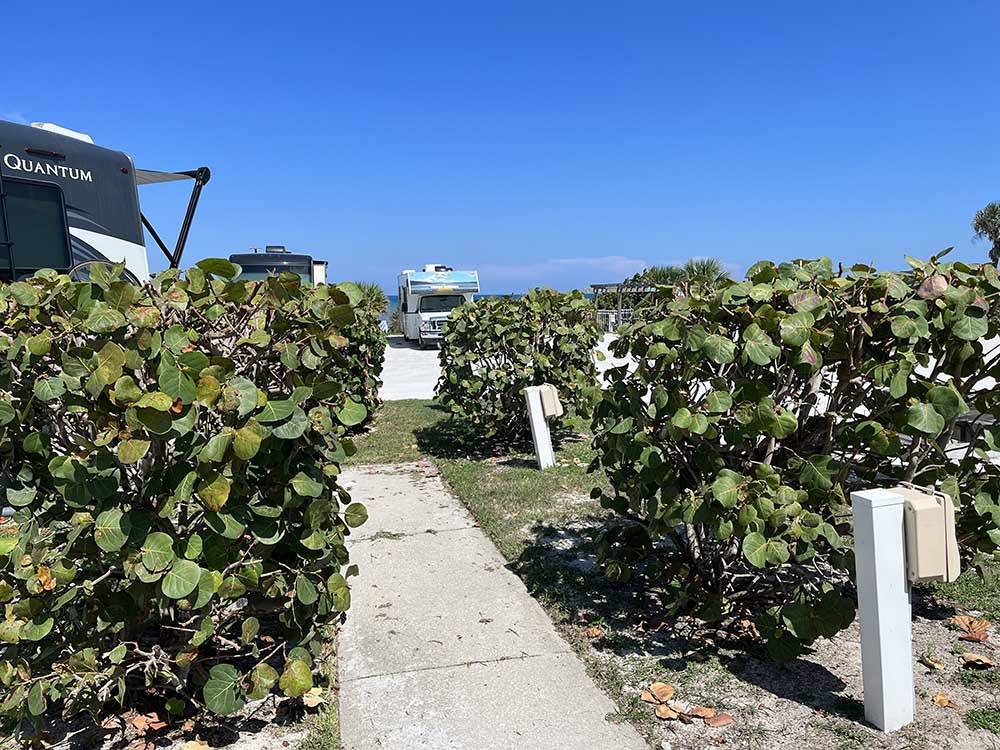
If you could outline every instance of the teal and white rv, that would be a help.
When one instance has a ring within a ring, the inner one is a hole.
[[[438,264],[426,264],[422,271],[405,270],[400,273],[398,279],[398,289],[401,325],[405,339],[418,342],[421,348],[439,341],[443,334],[444,325],[453,309],[467,302],[471,302],[480,289],[477,271],[456,271],[450,267]]]

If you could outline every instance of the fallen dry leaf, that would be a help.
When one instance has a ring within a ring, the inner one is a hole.
[[[986,656],[969,652],[966,652],[960,655],[964,667],[970,667],[980,669],[985,669],[992,668],[997,666],[996,662]]]
[[[302,696],[303,702],[306,707],[314,708],[326,702],[326,698],[323,689],[315,686]]]
[[[929,654],[925,654],[919,658],[919,662],[930,669],[937,670],[943,670],[945,666],[943,662],[939,660],[936,656]]]
[[[660,720],[673,720],[678,718],[679,714],[667,705],[665,704],[656,705],[655,714]]]
[[[604,634],[603,629],[599,626],[590,626],[585,631],[586,638],[593,639],[591,640],[601,638]]]
[[[980,642],[987,640],[988,636],[988,631],[992,624],[990,621],[979,618],[975,618],[969,615],[957,615],[952,618],[952,622],[962,633],[959,639],[967,641]]]
[[[713,708],[701,706],[693,706],[687,713],[692,716],[697,718],[706,719],[714,717],[717,712]]]
[[[197,737],[195,740],[186,741],[182,746],[182,750],[209,750],[210,747],[208,743]]]
[[[154,711],[146,714],[134,716],[130,722],[141,735],[146,733],[159,731],[167,726],[166,722],[162,721]]]
[[[655,699],[661,703],[665,703],[673,698],[675,693],[675,688],[671,685],[660,682],[656,682],[651,684],[648,689]]]
[[[943,692],[939,692],[934,695],[932,700],[938,707],[947,708],[958,709],[959,705],[953,702],[949,696]]]
[[[643,702],[654,704],[658,703],[657,699],[653,695],[649,690],[643,690],[640,697]]]
[[[707,726],[715,728],[727,726],[728,725],[734,723],[733,717],[729,714],[725,712],[721,712],[709,717],[705,718],[704,722]]]

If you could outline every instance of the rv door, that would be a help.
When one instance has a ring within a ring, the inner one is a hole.
[[[52,268],[65,273],[71,266],[70,239],[65,202],[61,188],[54,183],[6,177],[0,179],[0,277],[12,280],[28,275],[41,268]]]

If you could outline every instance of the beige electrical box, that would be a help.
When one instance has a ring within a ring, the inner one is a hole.
[[[955,511],[951,498],[943,493],[907,485],[901,485],[889,490],[904,496],[904,522],[907,574],[911,583],[938,581],[950,582],[956,580],[960,571],[959,555],[955,527]]]
[[[560,417],[565,413],[559,398],[558,393],[554,385],[548,384],[542,384],[539,388],[539,394],[541,398],[541,403],[543,415],[546,419]]]

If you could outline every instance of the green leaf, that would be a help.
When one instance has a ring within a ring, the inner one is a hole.
[[[233,437],[233,451],[236,456],[242,460],[247,461],[253,458],[258,452],[262,443],[264,430],[259,426],[255,420],[251,419],[248,423],[236,431]]]
[[[952,332],[957,338],[968,341],[973,341],[986,337],[988,332],[988,320],[984,317],[974,317],[966,314],[957,318],[952,325]]]
[[[181,399],[182,403],[187,404],[192,403],[196,398],[196,388],[193,380],[178,367],[168,366],[161,369],[158,378],[158,384],[161,390],[173,399]]]
[[[367,409],[364,405],[352,399],[348,399],[342,407],[336,411],[336,418],[344,425],[350,427],[360,424],[364,421],[368,414]]]
[[[745,537],[743,543],[743,553],[747,560],[755,567],[762,568],[768,563],[777,565],[788,561],[790,554],[787,544],[779,539],[767,539],[761,534],[757,532],[752,532]]]
[[[38,307],[40,300],[40,296],[38,290],[33,286],[24,282],[16,282],[9,285],[8,291],[18,304],[24,307]]]
[[[198,587],[203,570],[195,562],[184,559],[175,559],[170,569],[161,581],[161,592],[170,599],[181,599],[186,597]]]
[[[784,318],[780,324],[780,335],[783,342],[792,346],[801,346],[809,339],[812,328],[815,323],[815,317],[809,312],[797,312]]]
[[[164,435],[170,432],[173,427],[173,422],[169,413],[149,408],[136,409],[136,419],[145,427],[147,431],[155,435]]]
[[[344,510],[344,517],[345,521],[349,527],[355,528],[364,524],[368,518],[368,514],[364,505],[358,502],[353,502]]]
[[[99,514],[94,525],[94,538],[98,547],[106,552],[115,552],[123,547],[131,530],[131,525],[127,516],[118,509],[110,509]]]
[[[151,571],[158,571],[166,569],[174,561],[173,540],[168,534],[159,531],[148,534],[141,548],[141,559],[146,568]]]
[[[53,338],[52,332],[46,329],[38,334],[29,338],[26,343],[28,349],[31,354],[38,357],[45,356],[51,349]]]
[[[712,484],[711,488],[713,496],[719,503],[728,508],[733,508],[738,502],[741,488],[746,483],[746,478],[739,474],[729,469],[722,469],[715,480]]]
[[[216,664],[211,668],[208,679],[203,688],[203,696],[206,708],[214,714],[224,716],[234,714],[242,708],[245,702],[242,693],[240,673],[235,667],[227,664]]]
[[[763,366],[768,364],[779,355],[780,350],[771,339],[757,324],[753,322],[744,333],[744,350],[748,358],[756,364]]]
[[[296,581],[295,590],[297,599],[303,604],[308,606],[316,602],[319,595],[316,585],[304,575],[299,575]]]
[[[28,692],[27,700],[28,712],[33,716],[39,716],[45,713],[47,709],[47,703],[44,692],[45,682],[41,680],[36,680],[32,685]]]
[[[63,380],[59,378],[41,378],[34,383],[33,392],[37,399],[44,402],[53,400],[58,398],[65,393],[65,384]]]
[[[271,691],[279,678],[278,672],[272,667],[264,662],[256,666],[252,671],[250,677],[250,682],[251,688],[248,694],[248,698],[252,700],[259,700],[265,698]]]
[[[250,645],[256,638],[259,631],[259,622],[257,618],[252,616],[245,619],[241,626],[241,640],[246,645]]]
[[[733,399],[730,393],[723,391],[713,391],[707,395],[706,404],[706,410],[711,413],[721,413],[729,411],[733,403]]]
[[[915,429],[928,435],[935,436],[939,434],[943,431],[945,424],[945,420],[943,416],[937,412],[935,408],[930,404],[918,402],[912,405],[907,412],[907,424]]]
[[[717,334],[712,334],[707,336],[702,346],[702,351],[713,361],[721,364],[732,363],[735,359],[735,343],[730,339]]]
[[[216,472],[212,472],[205,478],[200,481],[197,487],[197,492],[206,508],[213,511],[219,511],[224,507],[230,495],[231,483],[226,477]]]
[[[286,664],[279,681],[279,687],[286,696],[294,698],[300,697],[313,688],[312,672],[310,666],[306,663],[297,659],[290,659]]]
[[[210,438],[203,448],[199,451],[198,456],[199,462],[208,463],[216,463],[221,462],[225,458],[226,452],[233,440],[233,434],[229,429]]]
[[[226,279],[233,279],[240,275],[242,268],[238,265],[228,260],[217,258],[208,258],[197,262],[196,266],[204,272]]]
[[[127,439],[120,442],[118,448],[118,457],[120,462],[127,465],[138,463],[147,453],[151,445],[151,441],[138,439]]]
[[[159,391],[143,394],[135,405],[139,407],[154,409],[162,412],[167,411],[172,407],[174,399],[164,393]]]
[[[41,641],[46,638],[52,630],[54,623],[54,617],[41,618],[43,619],[36,618],[25,623],[21,628],[20,637],[22,641],[29,641],[34,642]]]
[[[927,392],[927,400],[941,416],[948,420],[968,412],[968,408],[964,401],[955,388],[950,386],[934,386]]]
[[[291,415],[296,407],[295,403],[290,400],[280,400],[276,401],[268,401],[256,416],[257,421],[261,423],[266,423],[277,422],[285,419]]]
[[[692,413],[686,407],[682,407],[676,411],[671,418],[671,424],[680,429],[687,429],[691,426],[693,418]]]
[[[90,331],[97,333],[109,333],[126,326],[126,320],[124,316],[121,312],[98,301],[93,307],[85,322],[85,327]]]
[[[301,496],[316,498],[320,496],[324,490],[324,486],[320,483],[312,479],[303,472],[300,472],[291,479],[290,484],[294,492]]]

